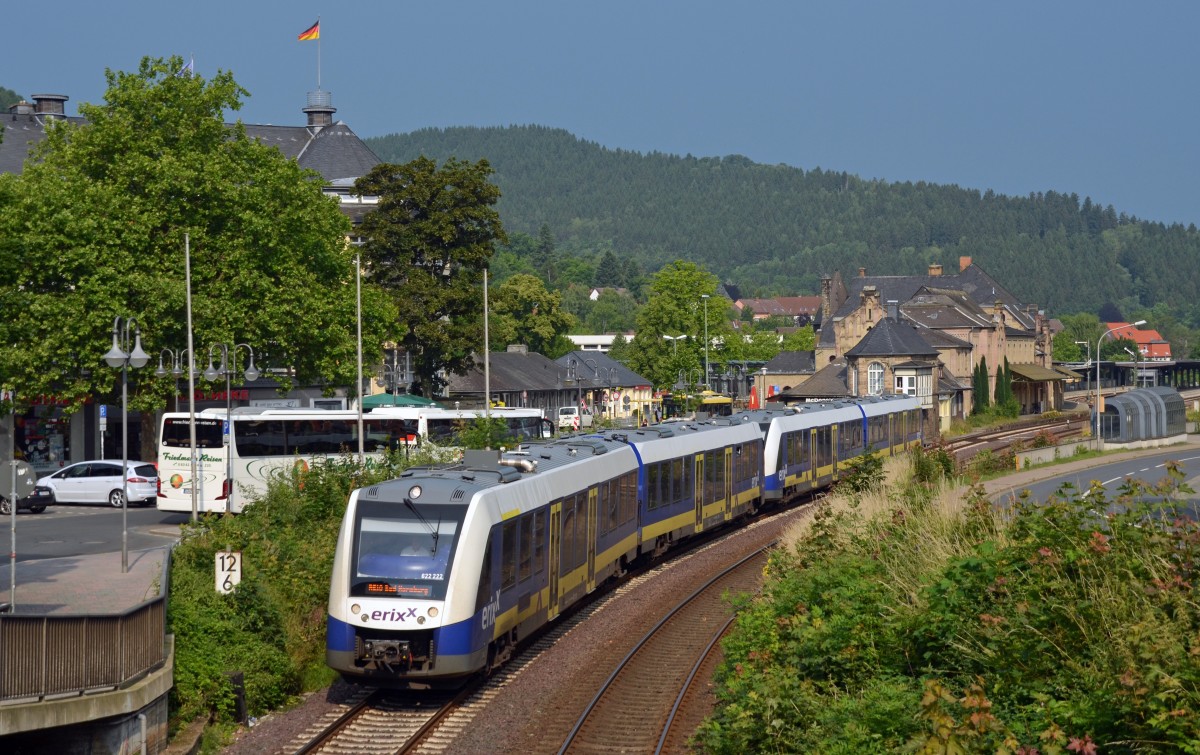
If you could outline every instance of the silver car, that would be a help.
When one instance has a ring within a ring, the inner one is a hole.
[[[153,464],[130,460],[126,462],[127,478],[122,480],[121,460],[82,461],[69,465],[37,481],[35,489],[47,489],[55,503],[105,503],[117,508],[122,508],[125,485],[127,485],[130,504],[150,505],[156,501],[158,489],[157,469]]]

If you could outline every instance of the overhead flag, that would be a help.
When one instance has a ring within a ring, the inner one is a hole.
[[[318,22],[314,23],[311,27],[298,35],[298,41],[319,40],[320,34],[320,22],[318,19]]]
[[[177,77],[191,75],[194,71],[194,58],[191,58],[187,63],[183,65],[175,75]]]

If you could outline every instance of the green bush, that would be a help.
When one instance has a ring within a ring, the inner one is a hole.
[[[795,549],[772,555],[763,592],[745,604],[725,645],[725,661],[718,674],[719,707],[697,735],[698,744],[709,752],[1041,752],[1200,752],[1200,608],[1195,591],[1200,572],[1200,526],[1175,514],[1175,502],[1189,491],[1173,466],[1166,483],[1152,489],[1130,481],[1111,502],[1099,486],[1086,494],[1068,487],[1043,504],[1022,499],[1001,517],[980,496],[948,515],[918,491],[892,495],[890,509],[868,518],[857,509],[819,516]]]
[[[437,462],[438,448],[431,446],[418,453],[390,455],[384,462],[360,467],[353,455],[340,457],[273,481],[265,495],[238,515],[206,515],[184,526],[182,538],[173,553],[167,618],[175,639],[175,685],[171,692],[172,717],[189,721],[201,716],[228,723],[234,712],[230,673],[243,672],[248,712],[256,716],[280,707],[300,693],[330,683],[333,674],[324,665],[324,635],[331,567],[337,533],[352,489],[395,477],[409,465]],[[215,592],[214,554],[228,550],[242,552],[242,581],[230,595]]]

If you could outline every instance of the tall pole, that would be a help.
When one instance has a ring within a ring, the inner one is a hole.
[[[111,367],[121,369],[122,391],[122,530],[122,573],[128,573],[128,454],[127,442],[128,438],[127,383],[128,366],[139,368],[149,362],[149,355],[142,350],[140,339],[140,330],[133,319],[117,316],[114,320],[112,332],[113,341],[111,349],[104,356],[105,362]],[[129,332],[132,326],[134,333],[134,343],[131,349],[129,342]]]
[[[357,341],[357,410],[358,453],[360,466],[365,465],[364,425],[363,416],[363,364],[362,331],[361,271],[361,253],[355,255],[356,283]]]
[[[483,342],[484,366],[485,410],[485,418],[490,419],[490,354],[488,322],[489,318],[488,289],[488,272],[486,267],[483,271],[483,295],[484,317]]]
[[[193,340],[192,295],[190,267],[190,235],[185,232],[185,261],[187,334],[189,423],[190,451],[190,469],[191,519],[194,523],[198,517],[198,491],[199,479],[197,450],[195,399],[195,369]]]
[[[708,330],[707,305],[710,295],[708,294],[702,294],[701,297],[703,301],[704,309],[704,343],[705,365],[705,375],[704,385],[707,390],[709,387],[709,345]]]

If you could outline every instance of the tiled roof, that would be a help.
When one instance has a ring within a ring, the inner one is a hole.
[[[297,161],[301,167],[316,170],[328,185],[340,179],[353,179],[364,175],[381,162],[359,137],[344,123],[338,122],[322,128],[303,126],[280,126],[245,124],[245,130],[248,137],[277,148],[287,157]],[[86,125],[87,121],[79,116],[50,116],[34,113],[0,113],[0,123],[4,130],[3,140],[0,144],[0,173],[21,173],[32,147],[45,139],[45,122],[51,117],[77,125]]]
[[[768,374],[815,374],[815,354],[811,351],[782,351],[764,365]]]
[[[798,386],[792,388],[787,391],[788,396],[800,398],[835,398],[846,397],[850,395],[847,385],[846,375],[847,363],[843,360],[830,363],[820,369],[811,377]]]
[[[580,373],[584,380],[585,386],[595,383],[596,387],[608,386],[609,370],[615,369],[612,385],[618,387],[652,386],[652,381],[638,374],[622,363],[614,359],[605,353],[597,351],[581,351],[575,350],[554,361],[563,369],[564,378],[571,359],[578,360]],[[600,374],[599,382],[595,382],[596,369]]]
[[[490,390],[494,392],[504,392],[524,390],[544,391],[564,388],[566,370],[549,358],[534,352],[494,352],[489,355],[489,367]],[[484,373],[482,356],[476,355],[474,368],[464,374],[451,376],[447,386],[450,393],[484,393]]]
[[[857,344],[846,352],[846,357],[893,356],[928,357],[937,358],[938,351],[928,343],[914,325],[907,321],[899,321],[889,318],[884,318],[871,328]]]

